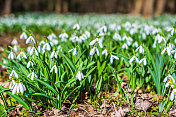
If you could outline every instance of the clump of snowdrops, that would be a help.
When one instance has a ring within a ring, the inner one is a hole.
[[[24,30],[18,39],[25,39],[27,47],[22,49],[18,46],[18,40],[14,39],[8,49],[3,52],[7,54],[7,57],[3,57],[2,65],[7,68],[10,75],[8,80],[10,83],[9,89],[2,87],[0,89],[15,99],[27,109],[31,109],[33,102],[47,108],[50,107],[61,108],[63,102],[69,99],[74,104],[84,93],[89,92],[91,100],[96,100],[99,94],[106,89],[117,88],[115,94],[123,97],[127,101],[133,103],[133,97],[130,101],[126,94],[128,89],[124,89],[121,86],[123,79],[119,76],[126,75],[129,81],[128,88],[131,88],[131,96],[134,97],[134,91],[138,86],[145,91],[143,92],[151,92],[163,97],[159,104],[159,112],[168,111],[172,105],[175,98],[175,65],[176,53],[175,46],[176,40],[175,25],[173,26],[168,25],[164,27],[158,27],[158,23],[148,24],[144,22],[141,24],[138,22],[125,22],[122,24],[111,23],[107,21],[108,23],[92,25],[88,25],[79,23],[71,23],[60,32],[59,35],[51,33],[45,38],[40,41],[37,41],[34,34],[30,31]],[[6,107],[6,100],[3,100]]]

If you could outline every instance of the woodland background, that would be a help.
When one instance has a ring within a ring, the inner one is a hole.
[[[175,8],[176,4],[176,0],[0,0],[0,16],[12,13],[21,12],[44,12],[48,13],[52,12],[61,13],[108,13],[125,13],[125,14],[129,13],[133,15],[138,15],[140,14],[145,17],[150,17],[158,15],[165,13],[172,13],[172,14],[176,13],[176,9]]]

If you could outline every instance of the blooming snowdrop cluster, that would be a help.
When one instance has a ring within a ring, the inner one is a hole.
[[[13,39],[7,50],[3,49],[7,56],[3,58],[3,62],[1,64],[8,69],[10,82],[9,88],[15,96],[17,93],[18,95],[25,94],[29,99],[29,95],[35,96],[39,95],[47,98],[49,103],[56,102],[52,105],[61,106],[64,101],[69,98],[75,100],[83,93],[88,92],[93,95],[96,96],[107,87],[114,86],[114,87],[122,85],[117,83],[123,82],[123,76],[126,76],[130,82],[129,87],[134,91],[137,86],[147,92],[154,92],[159,95],[170,94],[170,101],[174,100],[176,91],[175,86],[175,76],[176,48],[175,46],[176,42],[175,19],[170,17],[164,21],[157,20],[155,21],[150,20],[146,21],[142,19],[134,19],[129,16],[117,18],[116,16],[105,17],[103,16],[95,17],[82,16],[84,17],[75,16],[79,21],[79,22],[69,15],[67,17],[61,16],[60,17],[54,16],[44,18],[38,17],[38,19],[33,19],[28,16],[21,18],[10,17],[12,21],[6,27],[14,26],[18,25],[23,26],[21,35]],[[47,30],[44,36],[36,36],[36,32],[28,30],[32,25],[48,27],[52,27],[54,30]],[[3,24],[9,20],[3,17],[0,21]],[[95,87],[95,94],[92,93],[92,86]],[[24,40],[25,42],[23,46],[18,43]],[[39,99],[43,101],[43,97]],[[168,92],[170,89],[171,93]],[[108,84],[112,82],[113,84]],[[118,94],[122,92],[119,91]]]

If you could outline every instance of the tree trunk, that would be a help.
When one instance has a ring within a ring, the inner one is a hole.
[[[132,11],[132,15],[136,15],[135,16],[140,14],[142,9],[142,5],[144,1],[142,0],[135,0],[134,3],[134,10]]]
[[[170,13],[174,13],[175,9],[175,0],[170,0],[168,1],[168,5],[170,12]]]
[[[61,12],[61,8],[62,4],[61,6],[62,2],[61,0],[56,0],[56,8],[55,9],[56,13],[60,14]]]
[[[68,13],[68,2],[69,1],[65,0],[63,2],[63,13]]]
[[[2,13],[6,14],[10,14],[11,12],[11,4],[12,0],[5,0],[4,12]]]
[[[157,4],[156,8],[155,15],[161,15],[164,11],[166,3],[166,0],[157,0]]]
[[[53,0],[48,0],[48,12],[52,12],[53,10]]]
[[[153,16],[154,6],[154,0],[145,0],[144,3],[142,15],[146,18],[151,18]]]

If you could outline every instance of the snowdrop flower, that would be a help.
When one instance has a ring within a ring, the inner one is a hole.
[[[129,63],[131,64],[135,59],[138,64],[139,62],[139,61],[137,57],[135,56],[134,56],[130,59]]]
[[[17,45],[18,43],[18,42],[15,38],[11,43],[11,45]]]
[[[147,62],[146,63],[146,58],[144,58],[146,57],[142,58],[139,62],[140,65],[143,61],[143,65],[146,66]]]
[[[53,38],[50,42],[51,45],[54,46],[52,45],[56,45],[60,42],[58,40],[54,39]]]
[[[55,34],[53,33],[51,34],[47,37],[49,40],[54,40],[52,39],[57,38]]]
[[[17,59],[21,60],[21,58],[27,59],[27,56],[26,55],[22,50],[17,57]]]
[[[31,61],[30,60],[27,64],[27,68],[30,68],[28,67],[33,66],[33,62]]]
[[[134,47],[138,47],[138,42],[134,42],[132,46]]]
[[[85,40],[89,37],[86,36],[86,34],[84,34],[79,37],[79,38],[84,41]]]
[[[118,60],[120,59],[116,56],[112,55],[111,54],[110,59],[111,64],[112,64],[114,59]]]
[[[130,46],[133,40],[131,37],[128,37],[126,38],[127,42],[126,42],[128,46]]]
[[[7,60],[3,59],[3,64],[7,64],[8,63]],[[6,67],[2,65],[2,68],[5,69],[6,69]]]
[[[13,49],[16,53],[18,51],[18,47],[15,45],[14,45]]]
[[[90,38],[90,32],[86,31],[85,32],[85,36],[86,34],[87,38]]]
[[[176,96],[175,97],[176,89],[173,89],[170,96],[171,101],[173,101],[173,100]]]
[[[42,40],[40,43],[40,45],[44,45],[45,43],[46,42]]]
[[[39,52],[40,54],[41,50],[41,46],[38,46],[37,48],[38,52],[37,53]],[[37,56],[38,56],[38,55],[37,54]]]
[[[54,69],[56,74],[58,70],[56,64],[51,68],[50,72],[53,72]]]
[[[29,53],[31,55],[29,56],[33,55],[34,52],[37,57],[39,55],[38,52],[35,47],[32,47]]]
[[[15,80],[12,80],[12,81],[9,86],[9,89],[13,89],[16,83]]]
[[[55,49],[54,49],[50,56],[50,58],[56,57],[54,58],[58,59],[57,58],[59,51],[55,51]]]
[[[136,53],[139,49],[139,53],[144,53],[144,49],[141,44],[135,51]]]
[[[37,76],[34,72],[34,71],[27,76],[27,77],[31,77],[31,80],[35,80],[33,79],[38,77]]]
[[[122,40],[120,35],[117,33],[116,32],[113,36],[114,41],[115,40],[117,40],[121,41]]]
[[[12,59],[16,58],[16,56],[13,52],[12,49],[9,55],[8,54],[8,59]]]
[[[175,82],[174,78],[169,74],[169,75],[165,77],[163,82],[167,82],[165,86],[166,87],[171,86],[173,88],[174,85],[173,85]]]
[[[125,42],[122,46],[123,49],[128,49],[128,46]]]
[[[122,37],[122,41],[128,40],[126,39],[129,38],[125,35]]]
[[[173,35],[175,30],[173,27],[169,27],[167,30],[169,33],[170,31],[172,36]]]
[[[72,48],[74,49],[71,49],[67,52],[71,53],[69,52],[73,51],[73,55],[74,57],[77,53],[77,52],[76,48]]]
[[[107,49],[105,49],[102,51],[102,55],[106,54],[104,55],[107,56],[108,54]]]
[[[17,93],[18,95],[21,91],[21,94],[22,92],[23,94],[26,89],[24,85],[20,82],[21,83],[16,83],[12,91],[12,95],[13,94]]]
[[[107,27],[105,25],[103,26],[100,28],[99,28],[97,32],[102,33],[103,36],[107,31]]]
[[[174,56],[175,60],[176,58],[176,50],[172,50],[171,53],[175,53]]]
[[[27,35],[24,31],[20,36],[20,39],[27,39]]]
[[[68,38],[68,34],[64,32],[65,33],[60,34],[59,37],[60,39],[61,37],[61,41],[68,41],[66,39]]]
[[[73,27],[73,29],[79,30],[80,29],[80,25],[79,24],[75,24]]]
[[[46,42],[43,47],[42,50],[43,54],[45,51],[46,50],[50,51],[51,49],[50,45],[48,45],[50,44]]]
[[[9,74],[9,79],[14,78],[12,77],[17,78],[18,78],[18,74],[16,73],[14,69],[13,69],[10,75]]]
[[[35,44],[35,38],[34,40],[33,36],[28,36],[30,37],[26,40],[26,44],[28,44],[32,42]]]
[[[77,36],[73,34],[70,38],[70,40],[73,42],[77,42],[75,41],[79,40],[78,36]]]
[[[99,51],[97,47],[93,47],[90,52],[90,55],[94,55],[94,54],[96,50],[98,57],[99,55]]]
[[[167,47],[165,47],[163,51],[162,50],[161,54],[164,54],[167,49],[167,53],[170,57],[172,49],[171,48],[168,44]]]
[[[97,38],[95,39],[88,44],[91,45],[95,45],[93,44],[98,43],[101,49],[102,47],[103,49],[102,40],[102,39]]]
[[[76,77],[80,82],[82,79],[84,79],[84,76],[82,72],[80,71],[78,71]]]

